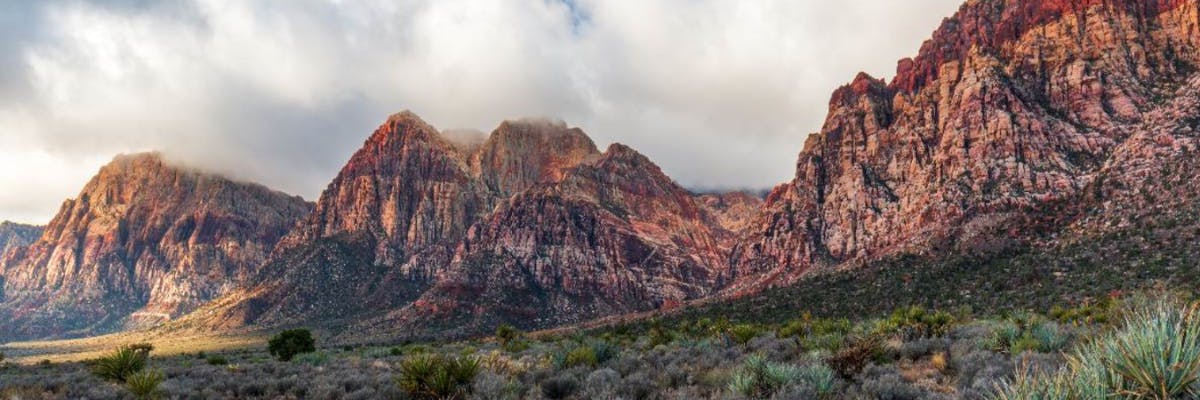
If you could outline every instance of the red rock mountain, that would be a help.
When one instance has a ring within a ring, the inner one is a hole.
[[[954,17],[947,19],[914,58],[900,61],[896,77],[889,83],[862,74],[833,94],[824,128],[808,140],[799,158],[795,180],[776,188],[767,199],[764,212],[753,220],[748,237],[733,250],[730,275],[739,291],[787,283],[815,268],[852,267],[887,255],[950,251],[964,253],[986,252],[1033,237],[1032,232],[1070,227],[1078,214],[1100,207],[1124,211],[1113,202],[1128,193],[1161,191],[1148,172],[1182,160],[1195,148],[1197,67],[1200,63],[1200,14],[1195,0],[1130,1],[969,0]],[[1117,217],[1112,213],[1091,218],[1101,227]]]
[[[98,333],[178,316],[232,289],[252,275],[281,237],[311,208],[301,199],[256,186],[173,166],[154,153],[118,157],[100,170],[75,199],[67,200],[36,242],[9,252],[0,264],[4,280],[0,313],[0,338],[46,337]]]
[[[526,327],[543,327],[611,314],[652,309],[712,294],[735,235],[705,203],[674,183],[655,164],[626,146],[614,145],[602,154],[582,131],[557,122],[526,120],[503,122],[484,142],[473,145],[456,144],[408,111],[389,118],[356,153],[322,195],[312,215],[277,247],[257,283],[221,302],[203,324],[225,326],[362,322],[383,331],[411,326],[409,333],[428,333],[455,320],[458,333],[475,332],[505,320]]]

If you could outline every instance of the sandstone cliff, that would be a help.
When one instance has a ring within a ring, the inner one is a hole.
[[[0,266],[4,276],[3,297],[0,306],[0,336],[8,339],[101,333],[119,328],[157,322],[181,315],[233,288],[253,274],[276,243],[311,207],[305,201],[260,187],[173,166],[156,154],[121,155],[100,170],[75,199],[67,200],[36,242],[8,253]]]
[[[828,117],[821,132],[810,137],[798,159],[796,179],[775,189],[766,201],[765,212],[754,220],[751,235],[733,251],[731,276],[742,290],[789,282],[813,268],[855,265],[895,253],[925,254],[931,251],[988,252],[1028,238],[1027,231],[1046,225],[1065,227],[1073,213],[1048,211],[1078,200],[1104,176],[1129,174],[1121,164],[1144,162],[1140,142],[1170,142],[1161,132],[1147,139],[1147,121],[1190,95],[1179,89],[1195,75],[1200,37],[1196,1],[1135,1],[971,0],[941,25],[915,58],[900,61],[896,77],[889,83],[862,74],[832,95]],[[1141,161],[1121,161],[1128,152]]]

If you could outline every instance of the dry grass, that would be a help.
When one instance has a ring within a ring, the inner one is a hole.
[[[6,359],[14,363],[28,365],[47,360],[55,363],[81,361],[95,358],[108,353],[117,347],[137,343],[149,343],[154,345],[154,356],[167,356],[200,352],[216,352],[264,347],[266,336],[259,334],[226,335],[208,334],[197,334],[178,336],[161,335],[142,332],[133,332],[74,339],[43,341],[13,342],[0,346],[0,350],[7,355]]]

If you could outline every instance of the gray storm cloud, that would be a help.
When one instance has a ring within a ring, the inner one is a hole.
[[[618,140],[650,156],[683,185],[699,189],[768,187],[790,178],[803,138],[821,127],[829,93],[862,69],[878,76],[891,76],[898,58],[911,56],[943,17],[950,15],[961,0],[858,0],[834,2],[810,0],[494,1],[254,1],[181,0],[172,2],[100,1],[5,2],[0,8],[0,218],[41,224],[115,153],[155,149],[181,162],[314,198],[366,136],[391,113],[409,108],[440,129],[489,132],[502,120],[529,116],[561,119],[588,132],[601,147]]]

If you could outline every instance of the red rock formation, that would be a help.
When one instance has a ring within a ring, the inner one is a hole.
[[[20,224],[5,221],[0,223],[0,261],[10,251],[16,248],[29,245],[41,236],[44,227]],[[3,275],[0,275],[1,280]]]
[[[560,181],[543,183],[510,198],[473,227],[456,254],[454,263],[418,301],[379,321],[369,321],[367,327],[417,326],[443,334],[484,332],[502,321],[529,328],[552,326],[610,315],[657,308],[712,294],[733,236],[716,222],[716,217],[690,193],[678,186],[653,163],[627,146],[614,144],[602,155],[565,172]]]
[[[1142,129],[1143,120],[1167,101],[1183,98],[1175,89],[1193,75],[1200,60],[1197,1],[1128,1],[972,0],[945,22],[914,60],[903,60],[891,85],[862,75],[834,94],[823,131],[810,137],[799,157],[796,179],[774,190],[747,240],[734,249],[732,274],[742,290],[788,281],[815,267],[854,265],[880,256],[902,252],[921,253],[949,246],[960,251],[986,251],[999,235],[1049,205],[1078,198]]]
[[[345,323],[391,311],[391,316],[366,322],[381,331],[411,334],[430,333],[433,327],[460,320],[459,332],[489,328],[499,320],[509,320],[530,328],[622,312],[651,309],[673,302],[711,294],[734,237],[714,212],[669,179],[656,165],[627,147],[615,145],[602,155],[584,132],[557,122],[530,120],[504,122],[479,146],[456,146],[409,112],[396,115],[372,135],[323,194],[313,214],[275,250],[262,278],[199,324],[234,327],[242,324]],[[732,205],[725,224],[745,207]],[[544,316],[539,319],[516,318],[531,313]],[[731,197],[731,204],[748,202]]]
[[[276,243],[311,206],[301,199],[256,186],[176,167],[164,162],[156,153],[117,157],[100,171],[74,200],[67,200],[38,241],[9,253],[0,267],[5,278],[0,313],[0,337],[17,338],[86,334],[108,331],[125,325],[174,317],[226,292],[252,275]]]

